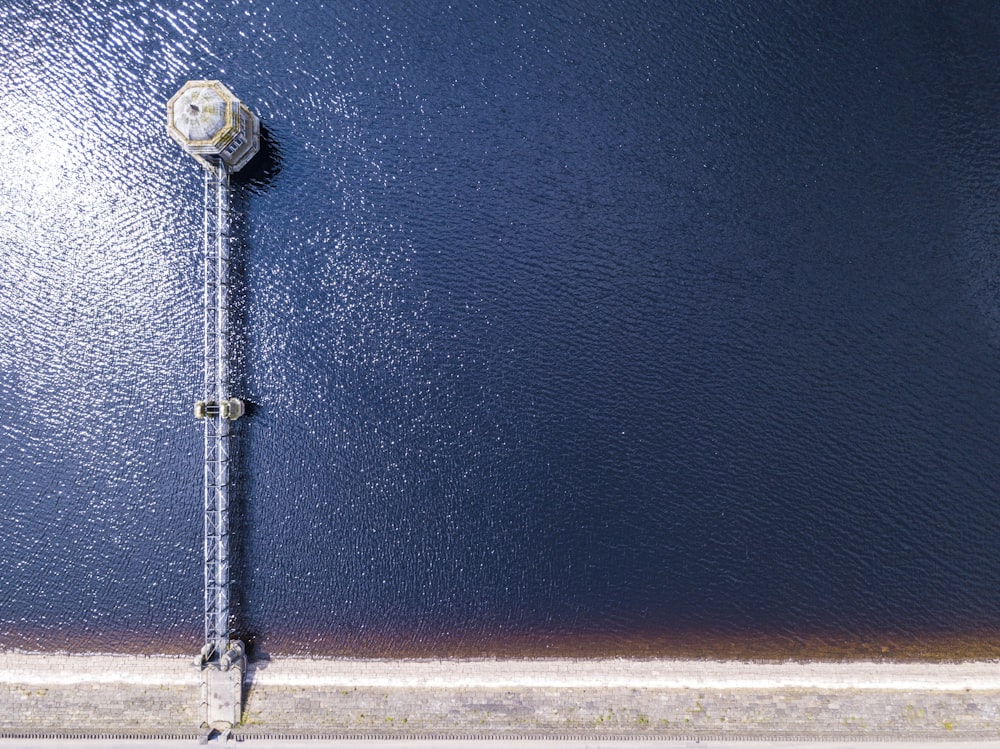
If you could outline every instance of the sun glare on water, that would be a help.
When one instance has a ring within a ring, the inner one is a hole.
[[[87,392],[95,381],[153,382],[171,375],[160,363],[166,351],[178,351],[178,325],[164,324],[176,310],[182,283],[197,285],[199,278],[185,278],[193,248],[170,239],[170,218],[163,208],[162,187],[144,163],[143,142],[149,150],[151,125],[113,107],[102,108],[92,92],[82,92],[73,98],[37,83],[0,92],[0,194],[6,215],[0,226],[0,304],[3,317],[0,362],[21,397],[32,398],[58,392]],[[200,221],[200,208],[192,213],[192,227]]]

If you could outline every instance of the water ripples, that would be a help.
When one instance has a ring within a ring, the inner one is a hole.
[[[567,6],[556,11],[346,7],[240,0],[74,4],[12,1],[0,11],[0,393],[0,475],[6,518],[0,537],[0,647],[195,651],[201,619],[200,430],[189,414],[201,382],[201,174],[164,134],[164,103],[187,78],[221,78],[262,117],[266,150],[236,181],[235,374],[252,413],[236,425],[236,629],[259,647],[280,652],[431,653],[587,650],[645,652],[763,637],[789,642],[844,641],[861,648],[915,635],[996,638],[990,541],[1000,521],[991,503],[999,482],[989,446],[995,423],[989,233],[981,196],[992,178],[976,161],[990,139],[982,78],[992,45],[959,10],[947,12],[965,51],[956,56],[921,9],[886,19],[782,4],[761,18],[736,6],[663,8]]]

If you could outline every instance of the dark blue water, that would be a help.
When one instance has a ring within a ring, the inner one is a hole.
[[[821,10],[806,2],[480,4],[189,2],[7,2],[0,11],[0,486],[0,648],[195,652],[201,635],[201,431],[190,410],[199,392],[201,179],[195,163],[165,136],[165,101],[189,78],[220,78],[262,117],[267,146],[238,184],[237,373],[253,413],[237,427],[236,631],[261,651],[363,654],[749,652],[919,653],[980,653],[1000,649],[1000,471],[994,442],[1000,430],[1000,225],[997,218],[1000,10],[993,2],[841,4]]]

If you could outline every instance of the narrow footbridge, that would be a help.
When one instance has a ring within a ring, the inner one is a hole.
[[[229,360],[229,276],[230,254],[229,175],[225,168],[218,167],[204,174],[204,370],[203,399],[195,403],[195,415],[204,422],[204,615],[205,656],[225,655],[229,649],[230,610],[229,506],[231,422],[244,415],[243,401],[231,395]]]
[[[204,169],[203,257],[204,261],[204,328],[203,353],[204,376],[201,398],[194,403],[194,414],[204,425],[204,644],[195,661],[202,674],[202,729],[205,737],[221,734],[240,721],[246,659],[242,642],[231,639],[230,508],[232,423],[245,414],[244,402],[232,394],[230,363],[230,261],[233,243],[231,213],[230,174],[242,168],[259,150],[259,119],[218,80],[189,80],[167,103],[167,131]]]

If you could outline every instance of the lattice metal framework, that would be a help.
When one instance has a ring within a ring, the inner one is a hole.
[[[205,641],[221,656],[229,646],[230,615],[229,504],[231,424],[223,413],[204,417],[204,584]],[[230,224],[229,174],[224,166],[219,165],[204,174],[204,401],[221,403],[229,397],[229,294]]]

